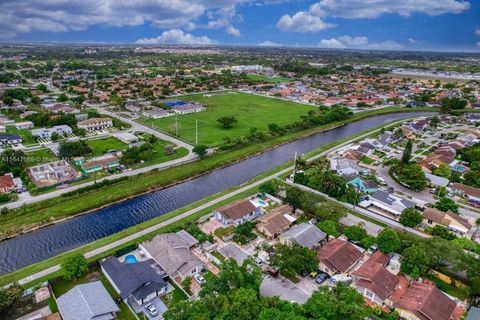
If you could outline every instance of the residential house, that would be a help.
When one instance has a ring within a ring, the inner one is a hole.
[[[452,187],[452,191],[468,199],[469,203],[475,206],[480,206],[480,188],[475,187],[466,185],[459,183],[453,183]]]
[[[361,201],[359,205],[363,207],[368,208],[373,211],[383,214],[391,215],[395,218],[399,218],[402,212],[407,208],[414,208],[416,204],[415,203],[400,196],[386,192],[382,190],[378,190],[378,191],[371,195],[370,195],[368,200]]]
[[[130,144],[135,142],[138,141],[138,137],[135,135],[131,133],[127,132],[118,132],[113,134],[114,137],[127,144]]]
[[[70,114],[70,113],[74,114],[76,113],[80,113],[80,110],[72,107],[68,104],[64,104],[58,103],[57,104],[47,105],[45,107],[46,110],[52,113],[58,114],[61,113]]]
[[[105,130],[112,127],[113,125],[112,119],[108,118],[89,118],[91,119],[84,120],[77,123],[78,128],[84,129],[89,132],[96,131]]]
[[[171,110],[176,113],[179,114],[186,114],[199,112],[206,111],[206,108],[203,106],[199,104],[195,104],[191,103],[193,104],[176,105],[171,107]]]
[[[437,225],[440,225],[447,228],[454,233],[458,235],[463,236],[467,235],[470,230],[472,226],[467,220],[452,212],[450,210],[446,212],[441,211],[435,208],[431,208],[427,207],[423,212],[423,223],[425,226],[434,227]]]
[[[70,164],[64,160],[55,161],[30,167],[27,169],[27,173],[36,186],[40,188],[45,187],[52,186],[73,181],[82,177],[82,175]]]
[[[279,234],[287,230],[295,219],[289,215],[294,209],[288,205],[282,205],[274,209],[266,214],[258,218],[259,223],[255,226],[259,231],[264,234],[270,239],[276,238]]]
[[[419,162],[420,166],[426,171],[431,173],[434,169],[438,168],[441,164],[449,166],[455,159],[456,154],[455,149],[448,147],[445,146],[438,148],[435,152],[431,153],[424,159]]]
[[[9,193],[15,190],[15,184],[14,182],[11,174],[6,174],[2,176],[0,176],[0,193]]]
[[[348,159],[342,158],[335,158],[330,160],[330,164],[331,170],[342,176],[349,175],[358,175],[363,169],[358,166],[356,161]]]
[[[317,255],[320,261],[319,268],[322,271],[327,273],[331,276],[340,273],[346,273],[350,271],[360,259],[364,253],[359,248],[347,241],[337,239],[333,239],[319,249]]]
[[[347,181],[347,185],[353,186],[356,190],[362,193],[374,193],[378,191],[378,185],[374,182],[370,180],[364,179],[361,177],[353,175],[354,176],[345,176],[345,180]]]
[[[112,320],[117,318],[117,314],[120,310],[119,308],[100,281],[90,282],[91,283],[79,284],[66,293],[57,298],[56,302],[61,316],[63,320]]]
[[[373,154],[373,152],[378,148],[370,141],[365,141],[361,143],[360,143],[357,149],[357,151],[361,153],[366,156],[369,156]]]
[[[121,262],[115,257],[110,256],[101,262],[101,269],[102,271],[122,300],[141,305],[148,302],[161,295],[166,293],[168,289],[168,284],[165,280],[165,272],[157,265],[153,259],[131,263]]]
[[[399,282],[399,278],[395,275],[388,271],[386,267],[390,260],[388,256],[380,251],[376,251],[365,263],[352,273],[354,281],[354,286],[366,299],[379,305],[383,305],[391,296]]]
[[[160,234],[151,239],[144,242],[140,245],[141,250],[158,263],[166,272],[170,277],[179,277],[183,279],[188,276],[191,276],[201,271],[204,267],[204,263],[196,256],[192,252],[192,248],[199,242],[185,230],[182,230],[176,233],[168,233]]]
[[[261,215],[261,207],[253,202],[245,199],[240,199],[233,202],[218,208],[213,211],[214,217],[225,225],[238,225],[243,223],[254,219]]]
[[[412,282],[394,303],[394,306],[397,312],[399,312],[401,318],[409,320],[450,320],[456,308],[456,303],[448,297],[431,283]]]
[[[33,122],[29,121],[25,121],[21,122],[17,122],[14,124],[16,129],[18,130],[29,129],[34,127],[34,126]]]
[[[305,222],[294,226],[279,236],[280,243],[288,245],[295,243],[308,248],[313,249],[319,246],[328,236],[316,226]]]
[[[425,172],[425,176],[430,182],[430,184],[436,187],[447,187],[449,183],[449,179],[432,174],[428,172]]]
[[[147,118],[157,119],[170,116],[173,114],[171,112],[170,114],[167,110],[157,107],[151,107],[153,108],[143,110],[141,113],[144,116],[149,117]]]
[[[97,157],[95,157],[81,164],[81,166],[82,170],[86,173],[90,173],[111,168],[115,168],[119,166],[120,164],[120,160],[117,156],[110,154],[105,154],[105,155]]]
[[[0,146],[13,145],[18,144],[22,142],[20,135],[16,134],[0,134]]]
[[[42,128],[31,130],[32,135],[35,137],[44,139],[47,138],[51,138],[54,133],[60,136],[66,136],[73,133],[73,132],[70,126],[66,125],[58,125],[51,128]]]

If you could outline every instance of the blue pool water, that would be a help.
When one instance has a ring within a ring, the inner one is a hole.
[[[128,255],[126,256],[125,257],[125,263],[136,263],[138,262],[137,258],[133,255]]]
[[[466,168],[460,165],[456,165],[455,167],[455,171],[459,172],[460,173],[464,172],[465,169]]]
[[[262,205],[266,205],[267,203],[265,201],[261,200],[257,201]]]

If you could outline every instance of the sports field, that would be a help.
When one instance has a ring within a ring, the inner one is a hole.
[[[262,75],[250,74],[246,76],[253,81],[264,82],[273,83],[292,82],[296,80],[294,79],[282,77],[270,77]]]
[[[193,144],[195,143],[195,133],[196,121],[198,121],[198,143],[212,146],[216,146],[222,143],[225,137],[235,138],[243,136],[248,134],[251,128],[257,127],[260,130],[267,130],[268,124],[273,123],[280,125],[290,124],[299,120],[301,115],[306,115],[308,111],[315,110],[315,107],[295,103],[276,99],[241,93],[226,93],[207,96],[197,95],[182,97],[182,100],[198,102],[207,107],[207,111],[178,116],[178,130],[179,136]],[[139,121],[151,126],[153,124],[159,129],[171,134],[175,134],[175,116],[155,120],[143,118]],[[230,129],[224,129],[217,119],[223,116],[233,116],[239,121]]]

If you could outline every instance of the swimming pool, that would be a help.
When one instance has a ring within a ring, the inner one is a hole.
[[[463,173],[465,171],[465,167],[460,165],[456,165],[454,168],[454,170],[460,173]]]
[[[137,258],[133,255],[129,255],[125,256],[125,260],[124,258],[125,263],[136,263],[138,262]]]
[[[263,206],[267,205],[267,203],[266,202],[262,200],[258,200],[259,203]]]

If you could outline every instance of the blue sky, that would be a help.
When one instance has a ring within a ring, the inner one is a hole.
[[[136,43],[140,45],[183,44],[223,44],[300,46],[330,48],[388,49],[470,51],[480,51],[480,0],[321,0],[311,1],[289,0],[84,0],[1,0],[0,5],[0,41],[7,42],[26,41],[73,42]]]

